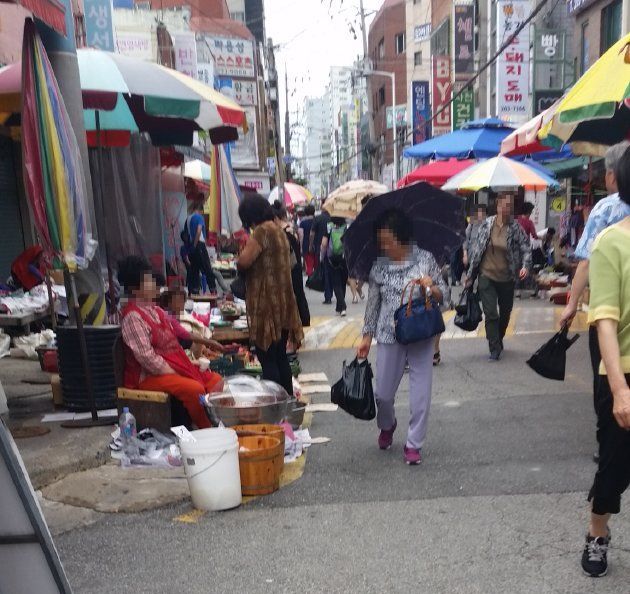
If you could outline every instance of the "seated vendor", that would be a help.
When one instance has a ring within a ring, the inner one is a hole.
[[[149,263],[145,259],[131,255],[118,264],[118,279],[129,301],[122,309],[122,335],[125,346],[125,369],[124,378],[125,388],[166,392],[181,401],[197,428],[208,428],[210,424],[198,397],[208,392],[221,390],[223,381],[221,376],[210,371],[202,372],[190,360],[181,346],[167,314],[157,305],[158,291]]]
[[[43,250],[41,246],[37,245],[28,248],[17,257],[12,264],[11,269],[11,274],[16,286],[22,288],[26,291],[30,291],[34,287],[43,283],[45,279],[45,268],[43,262]]]

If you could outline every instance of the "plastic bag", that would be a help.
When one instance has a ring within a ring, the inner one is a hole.
[[[363,420],[373,420],[376,415],[376,408],[372,384],[373,374],[371,366],[367,360],[360,362],[355,358],[348,366],[344,360],[342,378],[331,389],[331,401],[356,418]]]
[[[555,335],[537,351],[527,362],[528,366],[541,376],[549,379],[561,381],[565,380],[566,356],[566,352],[579,337],[579,333],[569,339],[568,336],[568,327],[565,327]]]
[[[32,359],[37,361],[38,357],[36,350],[37,347],[46,346],[54,342],[55,338],[55,333],[51,330],[45,330],[40,333],[35,333],[23,336],[15,337],[13,341],[14,350],[10,353],[12,357]]]
[[[468,332],[475,331],[481,322],[483,317],[480,303],[479,295],[471,289],[464,289],[459,303],[456,307],[457,314],[454,320],[454,324],[461,329]]]
[[[324,276],[323,267],[321,262],[316,268],[311,276],[307,279],[306,283],[306,287],[314,291],[320,292],[324,292]]]
[[[121,466],[126,468],[134,466],[162,468],[170,468],[182,466],[181,455],[173,437],[163,434],[155,429],[146,429],[138,433],[137,437],[132,437],[126,442],[121,443],[122,447]]]

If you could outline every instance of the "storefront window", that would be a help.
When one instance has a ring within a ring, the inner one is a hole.
[[[588,36],[589,34],[589,24],[587,20],[586,22],[582,23],[581,30],[581,41],[580,64],[580,75],[585,73],[589,66],[589,56],[590,44]]]
[[[616,0],[607,6],[602,10],[601,27],[602,25],[601,38],[601,45],[600,49],[602,54],[621,38],[621,28],[622,6],[621,0]]]

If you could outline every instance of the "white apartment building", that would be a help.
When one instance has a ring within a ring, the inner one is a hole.
[[[315,196],[324,197],[329,193],[329,178],[332,168],[330,140],[331,136],[330,103],[329,97],[327,93],[323,96],[315,98],[309,97],[305,98],[301,122],[301,130],[302,138],[300,156],[300,171],[307,181],[308,188]]]

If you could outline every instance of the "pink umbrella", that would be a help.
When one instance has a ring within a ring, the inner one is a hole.
[[[283,184],[284,192],[284,198],[283,203],[288,207],[305,204],[311,201],[313,197],[309,190],[297,184],[286,182]],[[279,199],[279,188],[277,185],[271,192],[269,196],[269,202],[272,204]]]

